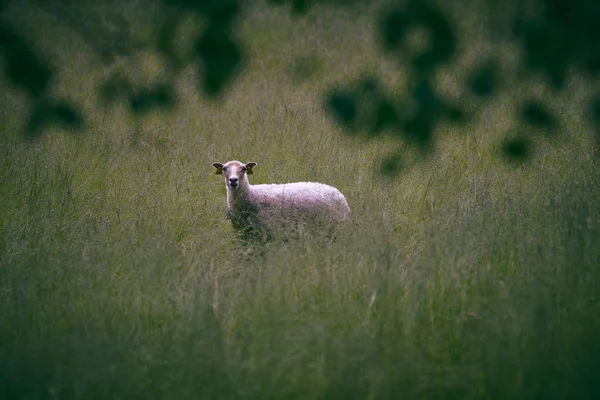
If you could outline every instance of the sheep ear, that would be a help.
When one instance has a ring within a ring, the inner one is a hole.
[[[245,165],[245,166],[247,170],[246,174],[252,174],[253,172],[253,170],[252,169],[258,164],[254,162],[250,162],[246,164]]]
[[[223,164],[219,163],[214,163],[211,165],[217,169],[216,172],[217,175],[221,175],[222,174]]]

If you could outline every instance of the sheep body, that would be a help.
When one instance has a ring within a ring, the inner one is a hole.
[[[224,172],[226,176],[227,192],[228,216],[234,228],[242,233],[243,238],[263,238],[297,230],[301,227],[316,228],[327,228],[347,219],[350,213],[350,209],[343,194],[336,188],[322,183],[312,182],[300,182],[281,184],[267,184],[251,185],[246,177],[247,173],[251,174],[255,163],[243,164],[237,161],[231,161],[224,165],[219,163],[213,164],[217,170],[217,174]]]

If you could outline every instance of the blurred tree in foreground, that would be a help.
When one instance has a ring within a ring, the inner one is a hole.
[[[267,0],[271,7],[288,7],[292,15],[300,18],[318,4],[333,7],[377,7],[379,18],[374,26],[379,40],[374,45],[386,56],[405,66],[409,91],[400,96],[385,91],[386,85],[379,76],[364,76],[324,94],[324,103],[329,113],[350,135],[365,135],[370,138],[393,134],[406,147],[417,149],[422,154],[430,154],[436,139],[435,130],[443,124],[460,124],[469,121],[475,112],[464,104],[469,101],[450,100],[436,87],[435,76],[441,68],[456,62],[461,40],[456,22],[440,2],[416,0],[380,0],[376,6],[365,1],[307,0]],[[513,0],[500,4],[491,0],[467,1],[448,2],[456,9],[476,5],[482,14],[498,14],[497,22],[486,27],[497,40],[516,44],[525,56],[518,68],[518,80],[524,81],[542,76],[550,89],[558,93],[564,90],[570,73],[582,74],[589,82],[595,82],[600,72],[600,3],[590,0]],[[208,98],[216,99],[227,94],[228,85],[244,70],[247,55],[236,33],[237,24],[244,17],[242,0],[155,0],[152,4],[159,12],[157,36],[150,46],[169,64],[168,73],[173,77],[185,67],[193,64],[199,71],[201,92]],[[83,126],[85,118],[77,106],[48,96],[48,86],[55,72],[35,51],[15,26],[3,16],[0,22],[0,51],[3,57],[5,78],[32,98],[32,108],[26,130],[26,137],[35,138],[50,124],[58,124],[76,130]],[[75,31],[94,49],[105,64],[110,65],[117,57],[132,54],[137,48],[125,17],[127,4],[143,7],[142,1],[99,6],[87,5],[71,0],[35,1],[36,5]],[[143,116],[151,109],[173,107],[177,102],[171,79],[144,86],[135,84],[116,71],[108,77],[98,92],[105,105],[114,101],[125,101],[134,114]],[[534,130],[550,135],[562,124],[558,113],[538,98],[524,99],[513,117],[518,127],[503,146],[505,155],[515,160],[526,159],[533,145],[531,136],[523,131]],[[480,60],[468,73],[463,86],[478,102],[490,102],[507,88],[506,75],[498,61],[492,57]],[[178,27],[189,14],[197,15],[203,22],[189,54],[179,54],[173,49]],[[589,100],[589,118],[595,129],[600,129],[600,94]],[[402,167],[400,152],[383,162],[382,173],[394,174]],[[422,32],[421,46],[414,46],[414,32]],[[0,13],[10,5],[10,0],[0,2]],[[108,17],[110,23],[102,23],[101,16]]]

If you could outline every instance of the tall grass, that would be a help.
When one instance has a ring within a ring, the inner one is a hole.
[[[55,87],[92,111],[87,131],[75,136],[55,130],[33,143],[22,143],[17,137],[27,105],[6,84],[4,97],[14,97],[2,121],[0,169],[0,398],[174,398],[394,399],[399,398],[597,398],[600,352],[599,283],[600,175],[590,136],[574,101],[566,114],[564,133],[553,143],[542,143],[530,164],[515,166],[499,160],[495,146],[512,119],[502,106],[482,111],[481,120],[463,128],[469,135],[445,128],[436,157],[421,162],[395,179],[382,179],[377,172],[378,161],[388,153],[392,141],[365,143],[344,137],[320,108],[319,90],[364,71],[390,72],[384,60],[377,59],[369,42],[368,23],[353,18],[353,29],[339,16],[335,30],[328,24],[328,14],[291,23],[282,12],[254,10],[242,29],[254,61],[221,107],[207,104],[192,91],[193,73],[185,73],[178,83],[181,105],[172,113],[158,113],[135,123],[118,105],[106,111],[95,105],[94,88],[101,75],[90,59],[80,56],[86,49],[67,34],[58,44],[66,71]],[[225,217],[225,190],[222,179],[213,175],[210,162],[234,159],[258,162],[253,183],[318,180],[337,186],[347,197],[354,214],[335,241],[309,237],[294,242],[270,243],[262,255],[245,253]],[[316,50],[324,65],[315,79],[293,85],[284,69],[292,55]],[[41,14],[23,24],[45,22]]]

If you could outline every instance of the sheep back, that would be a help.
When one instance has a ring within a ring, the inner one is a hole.
[[[295,182],[297,183],[255,185],[251,185],[248,199],[251,207],[257,214],[260,222],[270,227],[277,225],[289,227],[291,223],[307,223],[313,225],[338,222],[346,219],[349,215],[350,210],[343,194],[333,187],[325,184],[313,182]]]

